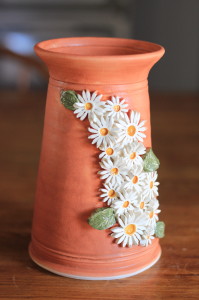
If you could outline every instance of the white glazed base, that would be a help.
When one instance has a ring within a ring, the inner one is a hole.
[[[161,251],[160,254],[154,261],[144,268],[132,273],[122,275],[105,277],[93,277],[81,276],[64,273],[59,272],[50,268],[49,268],[36,260],[32,255],[30,255],[32,260],[39,266],[44,269],[53,273],[57,275],[74,279],[87,280],[109,280],[120,279],[130,277],[138,274],[145,271],[146,270],[153,266],[159,259],[161,255]]]

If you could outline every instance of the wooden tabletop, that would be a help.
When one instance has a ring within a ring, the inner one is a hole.
[[[198,278],[199,268],[199,149],[199,95],[189,94],[151,94],[151,105],[153,141],[153,147],[162,164],[159,171],[160,189],[160,204],[162,211],[160,218],[166,222],[166,237],[161,240],[162,250],[162,256],[158,263],[150,269],[140,274],[130,278],[112,281],[83,281],[64,278],[50,273],[38,267],[30,260],[27,249],[29,244],[35,187],[41,141],[45,101],[45,93],[36,91],[23,93],[0,91],[0,106],[1,166],[0,191],[1,195],[0,224],[0,299],[44,299],[113,300],[148,299],[199,299],[199,282]]]

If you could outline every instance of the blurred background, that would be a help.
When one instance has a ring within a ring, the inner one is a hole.
[[[84,36],[101,36],[131,38],[145,40],[161,44],[166,48],[166,55],[159,65],[152,70],[150,78],[150,87],[152,90],[165,91],[199,91],[199,0],[149,0],[38,0],[0,0],[0,88],[16,88],[21,89],[46,87],[47,75],[41,62],[34,57],[33,46],[36,42],[43,40],[61,37]]]

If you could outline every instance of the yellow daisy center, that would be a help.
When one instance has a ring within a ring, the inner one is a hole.
[[[129,201],[125,201],[123,204],[123,207],[126,208],[129,206]]]
[[[152,180],[149,185],[150,187],[151,190],[154,186],[154,182]]]
[[[114,198],[116,196],[116,192],[112,189],[110,190],[109,190],[108,194],[109,198]]]
[[[91,110],[93,106],[91,103],[86,103],[84,107],[86,111],[87,110]]]
[[[130,158],[131,160],[135,159],[136,155],[136,152],[132,152],[134,153],[131,153]]]
[[[119,112],[121,109],[120,105],[114,105],[113,108],[115,112]]]
[[[116,175],[120,172],[119,171],[118,168],[112,168],[111,170],[111,174]]]
[[[150,219],[152,219],[154,216],[154,211],[151,211],[149,214]]]
[[[115,151],[111,148],[107,148],[105,152],[106,152],[107,155],[112,155],[114,152]]]
[[[130,125],[127,129],[127,132],[129,136],[134,136],[136,132],[136,127],[134,125]]]
[[[126,234],[131,235],[133,235],[136,231],[136,225],[134,224],[128,224],[130,225],[126,226],[124,230]]]
[[[100,135],[105,136],[107,135],[109,131],[108,130],[107,128],[101,128],[100,131]]]
[[[141,202],[140,205],[140,209],[143,209],[144,207],[144,202]]]
[[[132,179],[132,183],[135,184],[138,182],[138,176],[134,176]]]

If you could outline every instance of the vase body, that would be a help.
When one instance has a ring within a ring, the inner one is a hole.
[[[151,147],[150,114],[150,108],[147,77],[152,66],[160,59],[164,52],[163,47],[151,43],[131,40],[106,38],[67,38],[41,42],[35,46],[36,52],[48,66],[50,75],[47,98],[42,146],[38,176],[32,231],[32,239],[29,249],[30,255],[37,264],[55,273],[69,277],[85,279],[110,279],[126,277],[140,272],[148,268],[156,262],[160,256],[161,251],[158,238],[154,239],[152,244],[148,247],[134,246],[130,248],[118,246],[111,237],[109,230],[96,230],[87,223],[88,218],[94,209],[104,206],[99,196],[99,189],[102,183],[97,173],[99,169],[99,150],[88,141],[88,130],[89,124],[88,119],[81,123],[71,111],[66,109],[60,102],[60,93],[64,90],[73,90],[79,93],[83,90],[96,91],[103,95],[102,101],[113,95],[125,98],[131,110],[139,111],[142,119],[147,120],[146,138],[144,142],[146,147]]]

